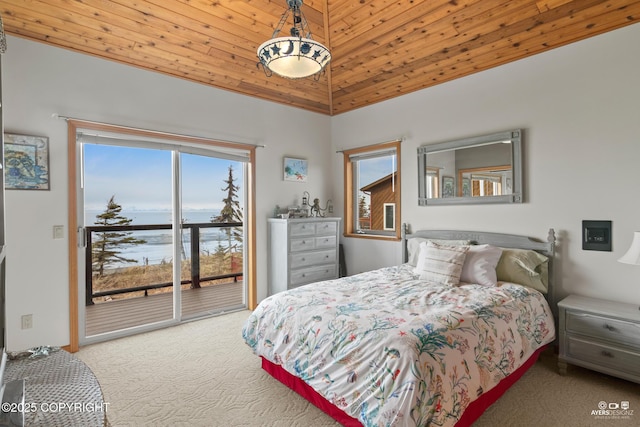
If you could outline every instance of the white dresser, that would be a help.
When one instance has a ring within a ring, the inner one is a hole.
[[[559,365],[560,373],[566,373],[567,363],[574,364],[621,378],[640,383],[640,311],[637,305],[602,300],[575,295],[571,295],[559,302],[559,324],[560,344]]]
[[[268,218],[269,252],[268,256],[269,270],[269,295],[309,283],[338,278],[339,264],[339,240],[340,218],[319,218],[287,219]]]

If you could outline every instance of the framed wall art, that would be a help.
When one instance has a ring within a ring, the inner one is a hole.
[[[462,178],[462,197],[471,197],[471,188],[470,179],[468,178]]]
[[[308,166],[307,160],[287,157],[284,157],[284,180],[287,181],[303,182],[307,182]]]
[[[50,190],[49,164],[49,141],[48,137],[24,135],[8,133],[4,133],[4,165],[5,189],[10,190]]]

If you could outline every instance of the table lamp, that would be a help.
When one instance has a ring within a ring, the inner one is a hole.
[[[640,265],[640,231],[635,231],[632,242],[628,250],[622,257],[617,260],[622,263]]]
[[[618,262],[636,265],[640,265],[640,231],[635,231],[632,242],[628,250],[622,257],[618,259]]]

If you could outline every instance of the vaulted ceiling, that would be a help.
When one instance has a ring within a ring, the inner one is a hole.
[[[268,78],[257,65],[256,48],[269,38],[286,8],[286,0],[0,0],[0,11],[6,33],[208,85],[325,114],[335,115],[468,75],[637,22],[640,15],[640,0],[308,0],[304,0],[302,10],[310,26],[314,39],[330,47],[333,59],[320,79],[288,80],[275,76]]]

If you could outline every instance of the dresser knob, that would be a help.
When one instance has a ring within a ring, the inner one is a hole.
[[[603,356],[607,357],[612,358],[614,357],[612,353],[608,351],[604,350],[601,352],[602,356]]]

